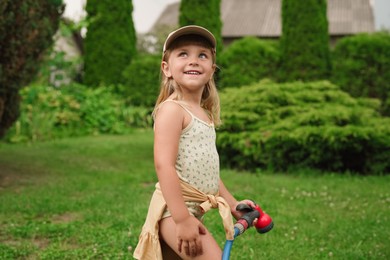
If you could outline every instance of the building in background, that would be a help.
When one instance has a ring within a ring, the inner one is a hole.
[[[221,17],[223,24],[222,35],[225,46],[236,40],[246,36],[253,36],[265,39],[278,39],[281,35],[281,0],[221,0]],[[332,45],[342,37],[364,32],[370,33],[375,31],[375,23],[372,2],[372,0],[328,0],[328,12],[329,32]],[[151,32],[163,26],[173,28],[178,27],[178,22],[180,2],[168,5],[152,27]]]

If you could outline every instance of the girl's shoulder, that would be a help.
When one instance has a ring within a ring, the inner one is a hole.
[[[193,115],[189,109],[187,107],[186,103],[182,101],[172,99],[168,99],[161,103],[157,109],[157,111],[162,110],[168,111],[168,113],[176,113],[179,111],[183,112],[184,115],[186,111],[189,115],[193,116]]]
[[[180,122],[180,123],[183,129],[184,128],[189,124],[192,119],[192,115],[182,102],[176,100],[170,99],[168,99],[161,103],[156,110],[155,117],[155,123],[158,121],[170,124],[175,124]]]
[[[180,101],[175,100],[171,99],[168,99],[159,104],[158,109],[157,107],[157,112],[166,111],[170,112],[180,110],[182,110],[182,108],[180,104]]]

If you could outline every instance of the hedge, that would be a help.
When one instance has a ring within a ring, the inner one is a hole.
[[[235,41],[222,52],[219,58],[218,64],[220,68],[219,75],[218,87],[222,89],[228,87],[237,87],[250,84],[251,83],[256,82],[264,78],[275,78],[275,72],[278,66],[279,56],[279,52],[277,44],[274,42],[261,40],[254,37],[245,37],[245,38]]]
[[[219,131],[218,138],[218,146],[222,163],[227,166],[254,170],[264,168],[285,171],[294,168],[315,168],[320,170],[341,172],[350,171],[365,174],[371,174],[390,173],[390,119],[381,117],[378,111],[380,101],[373,99],[356,99],[341,90],[336,86],[326,81],[305,83],[298,82],[279,84],[269,81],[262,82],[239,88],[232,88],[224,90],[221,94],[221,101],[223,125]]]
[[[22,90],[20,94],[22,98],[21,115],[15,125],[6,136],[6,140],[13,142],[38,141],[77,136],[103,134],[122,134],[131,132],[134,127],[151,127],[152,123],[150,114],[150,110],[140,107],[133,107],[125,104],[124,100],[115,94],[111,87],[104,87],[90,88],[83,85],[75,84],[58,88],[50,86],[40,85],[34,85]]]
[[[333,56],[332,60],[334,69],[333,74],[332,81],[353,96],[358,97],[368,97],[377,98],[382,101],[382,110],[385,115],[390,115],[390,107],[387,103],[390,96],[390,35],[387,31],[371,34],[361,34],[344,38],[337,43],[332,54]]]
[[[133,60],[129,66],[124,70],[123,74],[124,82],[123,93],[131,105],[140,106],[144,106],[148,107],[153,108],[159,93],[160,85],[161,56],[161,54],[157,55],[146,55],[140,56]]]

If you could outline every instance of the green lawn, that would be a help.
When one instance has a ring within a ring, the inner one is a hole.
[[[0,259],[132,259],[131,254],[137,242],[137,238],[143,222],[156,179],[152,156],[152,131],[138,131],[131,135],[123,136],[101,136],[66,139],[42,143],[9,145],[0,143]],[[390,176],[368,177],[312,174],[308,171],[288,175],[265,172],[256,174],[222,170],[221,175],[229,189],[238,199],[249,198],[256,200],[273,218],[275,226],[271,232],[260,235],[253,229],[238,237],[234,244],[231,259],[390,259]],[[218,241],[223,245],[224,235],[217,211],[206,215],[205,224],[215,235]]]

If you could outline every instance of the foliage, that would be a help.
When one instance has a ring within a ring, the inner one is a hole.
[[[30,83],[33,79],[38,71],[39,67],[38,65],[43,56],[43,52],[53,43],[53,36],[58,27],[60,17],[63,10],[62,0],[2,0],[0,3],[0,105],[0,137],[3,137],[6,132],[14,123],[18,119],[20,102],[19,90]]]
[[[235,41],[222,52],[219,58],[220,75],[219,88],[232,87],[237,87],[250,84],[264,78],[274,78],[278,63],[279,57],[279,51],[276,45],[272,42],[262,40],[252,37],[248,37]]]
[[[390,96],[390,34],[386,32],[380,32],[372,34],[361,34],[344,38],[337,43],[333,52],[333,56],[332,60],[334,69],[333,74],[333,81],[337,84],[344,90],[356,97],[368,97],[377,98],[382,101],[382,109],[385,114],[390,115],[390,106],[386,105],[386,101]]]
[[[323,79],[327,79],[330,74],[330,63],[329,42],[326,0],[309,0],[305,1],[297,0],[282,0],[282,25],[281,48],[281,64],[279,77],[281,81],[293,81],[298,80],[307,81]]]
[[[136,58],[132,62],[123,72],[124,84],[124,94],[130,101],[132,105],[140,106],[153,107],[159,92],[160,81],[160,77],[161,55],[144,55]]]
[[[127,133],[131,131],[131,127],[147,127],[151,125],[151,119],[147,117],[148,109],[127,107],[122,100],[113,93],[109,87],[102,87],[93,89],[80,85],[74,84],[65,87],[57,88],[39,85],[32,86],[21,91],[22,101],[22,113],[14,128],[12,128],[7,136],[7,140],[13,142],[45,140],[66,137],[106,133],[117,134]]]
[[[157,180],[153,164],[153,130],[144,130],[121,136],[104,135],[65,139],[31,144],[0,144],[0,221],[1,225],[0,240],[0,259],[133,259],[132,255],[147,212],[154,185]],[[231,259],[237,260],[260,259],[390,259],[390,251],[388,239],[390,193],[388,187],[390,176],[342,176],[333,174],[321,175],[313,171],[299,171],[292,176],[270,172],[253,173],[222,170],[221,175],[225,185],[238,200],[249,198],[255,200],[273,219],[275,226],[269,233],[260,235],[252,228],[236,239],[233,245]],[[212,210],[204,216],[204,224],[222,247],[225,241],[224,230],[217,210]]]
[[[212,32],[216,38],[217,44],[217,55],[222,49],[222,24],[220,12],[221,0],[210,0],[206,1],[200,0],[182,0],[180,4],[180,9],[179,22],[180,26],[191,25],[198,25],[206,28]]]
[[[93,86],[117,84],[121,82],[122,72],[136,54],[136,36],[132,18],[132,14],[133,8],[131,0],[119,0],[114,3],[109,0],[88,0],[86,8],[88,15],[88,20],[87,35],[85,41],[85,60],[84,83],[89,86]]]
[[[264,81],[259,83],[239,88],[226,89],[221,95],[222,119],[224,123],[218,136],[218,144],[222,161],[232,166],[246,169],[267,168],[286,171],[291,169],[304,167],[341,172],[350,171],[366,174],[390,173],[390,150],[390,118],[381,118],[378,112],[379,102],[373,99],[354,99],[334,85],[327,82],[317,82],[305,83],[299,82],[279,84]]]
[[[53,50],[48,53],[50,54],[45,57],[40,70],[36,78],[32,84],[52,85],[58,87],[64,85],[70,84],[72,82],[79,82],[81,78],[82,57],[75,57],[69,58],[65,52],[61,51]]]

